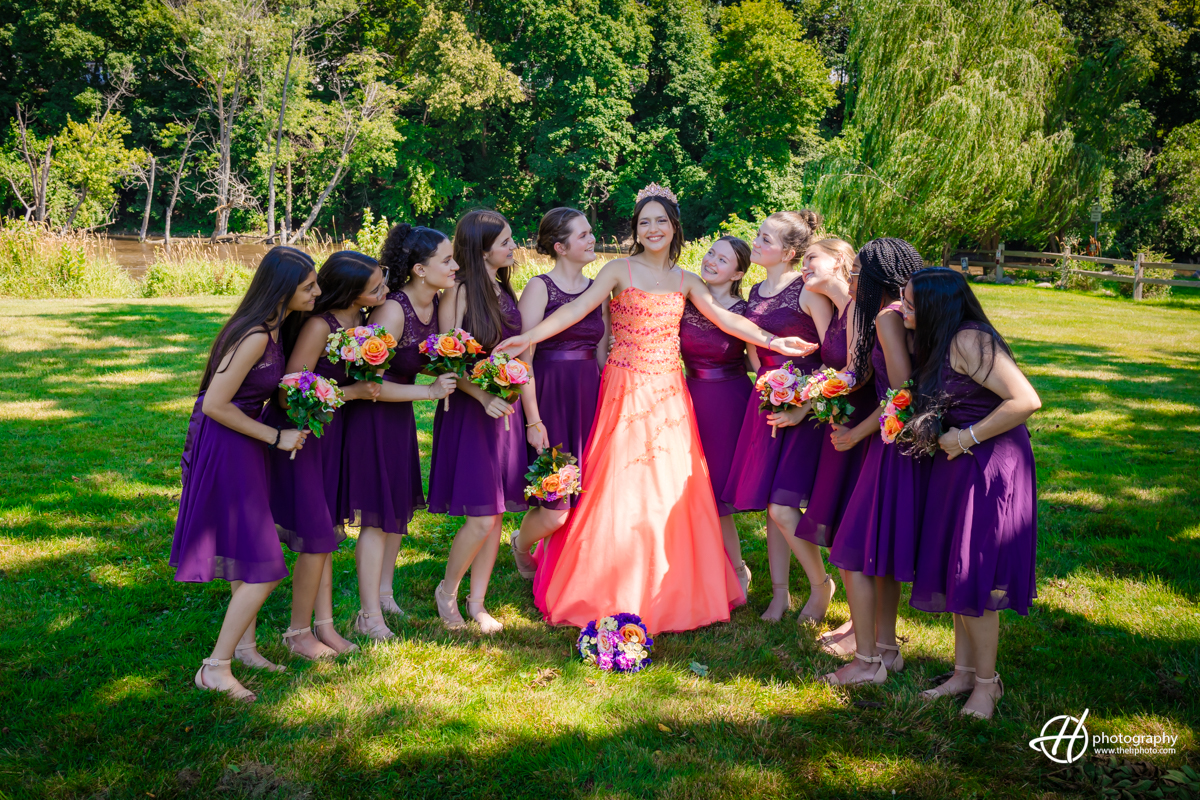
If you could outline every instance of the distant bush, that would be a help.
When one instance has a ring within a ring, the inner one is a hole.
[[[156,260],[148,269],[143,279],[140,292],[143,297],[164,297],[202,295],[234,296],[243,294],[251,279],[252,270],[237,261],[228,259],[215,259],[210,255],[185,246],[174,248],[171,254],[164,253],[161,249],[156,249]]]

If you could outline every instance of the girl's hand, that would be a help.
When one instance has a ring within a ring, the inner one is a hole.
[[[837,423],[832,423],[831,441],[837,451],[842,452],[848,451],[858,444],[860,440],[854,436],[854,429]]]
[[[534,448],[539,454],[549,447],[548,436],[547,430],[543,422],[540,421],[534,425],[527,428],[527,440],[529,445]]]
[[[455,391],[457,379],[457,375],[453,373],[445,373],[438,376],[433,383],[428,384],[429,395],[429,399],[443,399]]]
[[[382,385],[371,381],[358,381],[344,389],[345,400],[375,400],[379,397]]]
[[[492,350],[493,353],[505,352],[511,355],[518,355],[529,347],[533,343],[527,332],[504,340]]]
[[[962,446],[962,442],[959,436],[960,429],[952,427],[939,438],[939,446],[947,455],[947,460],[952,460],[966,452]]]
[[[789,356],[800,357],[806,356],[816,351],[819,347],[819,343],[811,343],[797,337],[777,337],[770,342],[771,350],[778,353]]]
[[[773,412],[767,415],[767,420],[768,424],[781,428],[794,426],[800,424],[808,414],[810,407],[807,402],[801,406],[793,406],[786,411],[780,412]]]
[[[496,419],[500,419],[508,415],[515,413],[516,409],[514,405],[507,400],[501,397],[489,394],[486,400],[479,401],[483,404],[486,413],[491,417]]]
[[[302,431],[294,429],[285,429],[281,431],[277,449],[284,451],[296,451],[301,450],[309,431],[305,430]]]

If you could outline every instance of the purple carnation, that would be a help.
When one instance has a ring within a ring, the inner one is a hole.
[[[613,657],[609,654],[600,654],[597,659],[597,665],[600,669],[608,671],[612,669],[613,665]]]

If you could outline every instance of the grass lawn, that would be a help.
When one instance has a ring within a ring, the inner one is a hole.
[[[211,647],[229,591],[225,584],[177,585],[166,562],[176,513],[180,451],[204,353],[233,299],[0,302],[0,798],[267,797],[273,798],[514,797],[554,798],[1043,797],[1100,796],[1099,782],[1124,776],[1117,767],[1062,770],[1027,745],[1050,717],[1087,710],[1090,733],[1178,734],[1174,756],[1131,756],[1157,788],[1165,768],[1200,764],[1200,305],[1186,298],[1157,304],[1016,287],[983,287],[978,292],[1043,398],[1044,408],[1031,422],[1040,482],[1039,600],[1029,618],[1004,614],[999,667],[1009,690],[991,724],[959,718],[960,700],[926,705],[915,695],[953,664],[951,619],[901,609],[907,669],[883,686],[837,691],[814,682],[841,662],[816,650],[813,629],[758,620],[770,594],[762,514],[739,518],[754,579],[749,606],[735,612],[732,624],[657,639],[654,668],[632,677],[602,675],[571,658],[576,631],[544,626],[504,548],[493,579],[488,606],[507,628],[494,638],[442,629],[432,598],[457,521],[421,514],[401,552],[396,599],[410,615],[389,621],[400,638],[329,665],[288,660],[278,636],[288,621],[288,583],[272,595],[259,619],[258,642],[266,656],[290,664],[284,675],[237,671],[261,699],[250,708],[191,687],[192,675]],[[352,539],[335,556],[335,606],[344,633],[357,606]],[[433,405],[418,410],[426,458]],[[795,612],[807,594],[800,568],[793,568]],[[848,613],[840,589],[828,623],[836,626]],[[705,678],[688,669],[693,661],[708,667]],[[1142,785],[1129,796],[1156,796]]]

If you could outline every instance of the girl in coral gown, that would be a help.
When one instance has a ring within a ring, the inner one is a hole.
[[[526,333],[501,343],[497,349],[516,353],[571,326],[612,295],[610,310],[613,344],[602,378],[600,403],[583,459],[583,494],[568,523],[539,548],[534,600],[549,623],[579,626],[611,613],[628,612],[640,615],[650,632],[682,631],[729,619],[730,610],[746,599],[724,550],[718,511],[701,448],[691,400],[680,367],[679,330],[686,300],[726,332],[779,353],[802,355],[813,351],[815,344],[776,337],[716,304],[701,279],[674,266],[683,244],[675,195],[653,184],[639,193],[633,221],[636,242],[631,258],[610,261],[587,290]]]

